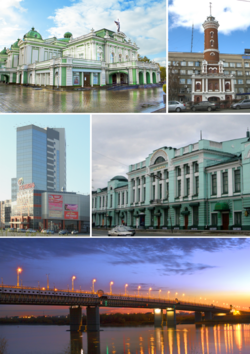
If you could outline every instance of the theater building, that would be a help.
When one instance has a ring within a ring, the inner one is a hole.
[[[27,33],[11,45],[9,49],[4,48],[0,53],[0,80],[10,84],[37,86],[52,88],[66,89],[102,86],[109,84],[126,84],[130,85],[143,84],[152,84],[160,82],[160,70],[158,64],[154,63],[146,63],[138,60],[138,51],[139,47],[129,39],[126,39],[126,35],[121,32],[115,32],[104,28],[97,31],[92,29],[90,33],[74,38],[70,32],[66,32],[63,38],[54,38],[43,39],[40,33],[33,28]]]
[[[166,228],[200,230],[208,229],[217,230],[250,230],[250,186],[249,182],[250,168],[250,136],[248,130],[246,137],[220,142],[203,139],[199,141],[177,149],[173,147],[162,147],[152,152],[145,160],[129,166],[127,177],[121,176],[116,176],[110,180],[105,188],[98,189],[92,193],[92,222],[95,227],[112,227],[123,223],[138,228]]]
[[[89,230],[90,215],[89,196],[81,195],[71,192],[54,192],[39,190],[35,188],[35,183],[30,183],[32,184],[20,185],[17,194],[17,199],[12,205],[10,227],[25,229],[32,228],[37,230],[46,229],[51,229],[55,231],[58,231],[62,229],[73,230],[77,230],[81,232]]]

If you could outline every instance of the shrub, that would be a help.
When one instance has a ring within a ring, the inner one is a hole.
[[[166,94],[166,84],[164,84],[163,86],[163,90]]]

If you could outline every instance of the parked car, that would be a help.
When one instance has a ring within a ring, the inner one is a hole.
[[[29,228],[30,229],[26,229],[25,232],[28,233],[36,233],[37,231],[33,229]]]
[[[185,111],[186,109],[186,105],[180,102],[176,101],[169,101],[168,104],[168,111],[171,112],[169,111],[174,111],[178,112]]]
[[[43,229],[42,228],[41,233],[47,233],[47,229]]]
[[[60,230],[59,233],[59,235],[65,235],[69,233],[69,231],[67,230]]]
[[[193,111],[198,111],[200,110],[209,111],[209,112],[213,110],[220,109],[220,105],[219,102],[202,101],[192,105],[190,108]]]
[[[8,232],[12,232],[16,230],[14,228],[10,228],[9,227]]]
[[[54,230],[47,229],[46,232],[47,230],[47,234],[54,234]]]
[[[238,109],[239,111],[239,109],[250,108],[250,99],[244,99],[240,101],[232,104],[230,108],[234,109]]]
[[[125,226],[121,225],[119,226],[118,226],[108,231],[108,236],[133,236],[133,232],[129,231]]]
[[[136,230],[131,227],[123,225],[117,225],[127,229],[128,231],[132,233],[132,236],[134,236],[136,232]]]
[[[77,230],[73,230],[72,229],[71,234],[78,234],[78,231]]]

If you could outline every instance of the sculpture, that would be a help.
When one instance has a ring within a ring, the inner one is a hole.
[[[114,21],[117,27],[117,32],[120,32],[120,22],[118,18],[117,21]]]

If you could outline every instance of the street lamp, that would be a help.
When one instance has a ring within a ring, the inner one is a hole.
[[[128,286],[128,284],[125,284],[125,296],[126,294],[126,289]]]
[[[96,281],[96,279],[93,279],[92,282],[92,291],[94,294],[94,284]]]
[[[140,284],[138,287],[138,297],[139,295],[139,291],[141,288]]]
[[[72,291],[74,291],[74,280],[77,278],[74,276],[72,276]]]
[[[112,280],[110,283],[110,295],[112,295],[112,286],[114,283]]]
[[[47,290],[49,290],[49,275],[51,273],[48,273],[47,275],[46,273],[47,279]]]
[[[169,297],[170,291],[168,291],[168,299],[169,301]]]
[[[176,292],[175,295],[176,297],[178,294],[178,292]]]
[[[152,289],[150,286],[149,291],[149,296],[150,298],[150,293]]]
[[[161,289],[159,289],[159,299],[160,297]]]
[[[22,269],[21,268],[17,268],[17,285],[19,288],[19,275],[22,271]]]

